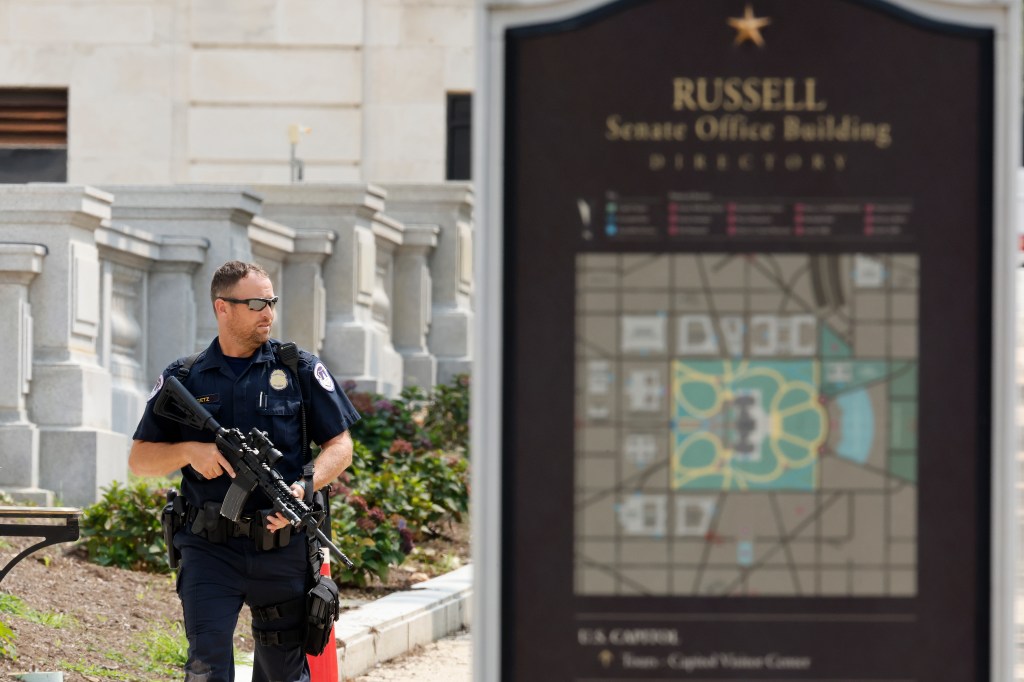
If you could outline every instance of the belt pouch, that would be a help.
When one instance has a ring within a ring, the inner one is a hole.
[[[227,542],[228,536],[228,525],[220,513],[221,505],[215,502],[207,501],[197,513],[191,529],[194,534],[204,537],[209,541],[215,544],[223,544]]]
[[[327,576],[319,575],[313,587],[307,594],[307,625],[304,649],[307,654],[316,656],[322,653],[328,643],[340,610],[340,603],[337,585]]]
[[[266,551],[277,548],[287,546],[291,540],[292,526],[288,525],[274,532],[267,530],[268,517],[275,514],[274,509],[268,510],[261,510],[258,517],[259,523],[259,527],[255,530],[254,537],[256,545],[258,551]]]

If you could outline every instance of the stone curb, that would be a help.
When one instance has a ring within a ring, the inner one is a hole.
[[[335,626],[338,660],[339,680],[356,677],[379,664],[406,653],[419,646],[435,641],[469,626],[472,607],[472,566],[468,565],[436,578],[414,585],[411,589],[390,594],[358,608],[343,612]],[[235,663],[235,682],[252,682],[251,654],[246,664]]]

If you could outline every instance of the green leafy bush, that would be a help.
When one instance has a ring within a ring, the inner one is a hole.
[[[423,426],[434,448],[446,451],[461,451],[468,456],[469,446],[470,378],[468,374],[459,374],[448,384],[437,385],[428,404]]]
[[[351,571],[333,563],[335,580],[363,586],[375,575],[383,581],[387,580],[390,567],[400,565],[418,542],[426,537],[439,535],[442,524],[451,520],[460,520],[468,508],[467,462],[464,457],[434,452],[416,453],[408,442],[395,440],[388,453],[375,454],[362,444],[356,441],[352,465],[334,488],[332,499],[332,529],[339,544],[356,566]]]
[[[352,438],[364,444],[371,452],[378,454],[388,453],[395,440],[402,440],[410,444],[415,452],[426,452],[431,450],[460,451],[468,454],[470,380],[467,374],[456,375],[451,383],[436,386],[431,394],[427,394],[419,387],[409,387],[403,390],[398,398],[388,398],[380,394],[357,390],[355,382],[345,382],[344,388],[350,400],[362,417],[351,429]]]
[[[141,480],[126,485],[116,482],[104,490],[102,499],[84,510],[81,525],[82,544],[87,552],[89,560],[100,565],[163,573],[169,572],[166,557],[166,546],[163,539],[159,516],[166,501],[166,486],[158,487],[153,481]]]
[[[365,586],[376,576],[382,581],[387,581],[391,567],[401,564],[405,557],[403,531],[398,525],[397,520],[387,517],[379,507],[371,507],[364,498],[355,494],[348,494],[332,500],[331,524],[335,543],[341,545],[342,549],[355,565],[350,570],[337,561],[331,563],[333,577],[337,582]]]
[[[389,399],[380,394],[358,391],[354,382],[345,382],[344,388],[353,405],[361,415],[361,419],[352,426],[350,432],[353,439],[361,443],[372,453],[386,453],[394,440],[401,439],[414,444],[420,449],[429,449],[432,445],[421,425],[425,396],[419,388],[413,387],[403,390],[398,398]]]

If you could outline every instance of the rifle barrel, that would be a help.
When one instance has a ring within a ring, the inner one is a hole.
[[[354,563],[330,541],[322,531],[317,528],[314,532],[316,536],[322,543],[325,546],[340,560],[344,563],[346,567],[350,570],[354,568]]]

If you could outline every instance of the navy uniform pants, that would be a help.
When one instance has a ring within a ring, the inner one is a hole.
[[[231,538],[224,544],[215,544],[184,529],[176,534],[174,541],[181,551],[177,588],[183,607],[185,627],[189,645],[185,682],[234,682],[233,637],[242,603],[261,608],[283,603],[304,596],[309,573],[305,534],[295,534],[288,546],[268,551],[257,551],[253,541],[243,537]],[[257,642],[255,648],[253,682],[310,682],[310,672],[301,643],[292,645],[262,645]],[[303,614],[294,617],[275,620],[266,629],[285,630],[303,627]]]

